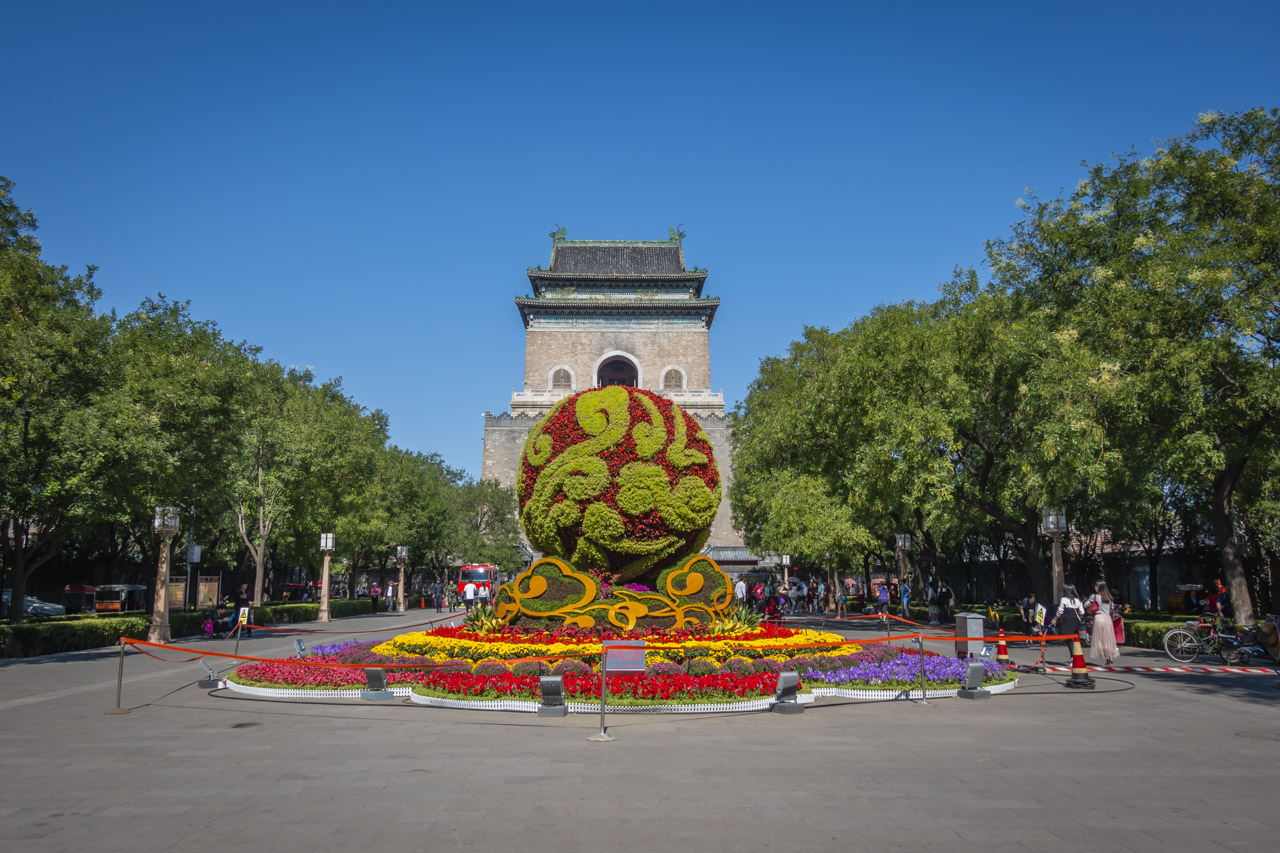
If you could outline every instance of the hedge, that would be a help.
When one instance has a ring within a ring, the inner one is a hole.
[[[150,624],[150,616],[115,616],[53,621],[30,622],[22,625],[0,625],[0,657],[25,657],[114,646],[121,637],[145,640]],[[314,621],[318,615],[319,603],[255,607],[252,620],[258,624],[285,624]],[[202,633],[206,615],[202,612],[170,613],[170,631],[173,638],[196,636]],[[335,618],[371,614],[370,599],[334,599],[330,601],[330,615]]]

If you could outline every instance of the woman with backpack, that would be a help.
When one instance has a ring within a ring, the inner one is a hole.
[[[1067,635],[1079,635],[1086,614],[1084,605],[1078,597],[1078,593],[1074,585],[1064,585],[1062,596],[1055,615],[1049,624],[1056,634]]]

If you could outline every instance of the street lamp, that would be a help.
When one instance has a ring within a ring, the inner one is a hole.
[[[1053,539],[1052,554],[1052,568],[1053,604],[1061,600],[1064,582],[1064,575],[1062,562],[1061,541],[1062,536],[1067,532],[1067,518],[1064,510],[1060,508],[1044,508],[1042,515],[1042,530],[1044,534],[1049,536]]]
[[[895,554],[898,568],[900,585],[905,583],[907,575],[906,554],[910,549],[912,544],[912,538],[909,534],[903,533],[895,534]]]
[[[335,535],[331,533],[321,533],[320,538],[320,549],[323,554],[322,580],[320,604],[317,618],[318,622],[329,622],[331,618],[330,613],[330,562],[331,554],[335,548]]]
[[[399,578],[397,594],[397,608],[399,612],[404,613],[406,608],[405,589],[405,563],[408,557],[408,548],[405,546],[397,546],[396,551],[396,556],[399,567]]]
[[[827,550],[825,557],[829,575],[828,582],[828,601],[823,604],[823,607],[835,611],[835,598],[836,594],[835,583],[835,575],[833,563],[833,553]]]
[[[784,573],[784,585],[789,584],[789,569],[791,561],[791,558],[789,554],[784,554],[782,557],[782,562]]]
[[[158,563],[158,569],[152,620],[148,633],[148,642],[165,643],[171,639],[169,620],[168,583],[171,538],[179,531],[179,509],[175,507],[156,507],[153,524],[155,532],[160,535],[162,540]]]

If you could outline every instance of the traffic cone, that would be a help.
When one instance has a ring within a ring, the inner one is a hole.
[[[1070,679],[1064,685],[1069,688],[1082,689],[1095,689],[1095,683],[1088,673],[1087,666],[1084,659],[1081,643],[1077,635],[1072,641],[1072,662]]]
[[[425,609],[425,597],[420,598],[420,609]]]
[[[1005,639],[1005,633],[1002,628],[999,631],[999,637],[997,646],[996,659],[997,663],[1003,667],[1010,667],[1011,663]]]

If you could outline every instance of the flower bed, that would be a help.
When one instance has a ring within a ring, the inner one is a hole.
[[[725,673],[703,676],[691,676],[686,674],[648,675],[636,673],[607,677],[610,704],[629,705],[648,705],[672,702],[684,704],[719,703],[751,698],[770,697],[776,692],[777,675],[773,673],[756,673],[742,676]],[[505,699],[539,699],[538,677],[509,674],[487,675],[436,672],[428,674],[412,687],[415,694],[443,698],[462,698],[480,700]],[[594,674],[566,674],[563,678],[566,699],[598,702],[600,698],[600,678]]]
[[[919,686],[921,666],[920,653],[913,649],[901,649],[887,644],[875,647],[875,652],[852,655],[852,665],[822,671],[811,669],[800,673],[801,677],[811,682],[847,688],[892,689],[911,689]],[[968,665],[974,661],[939,655],[925,651],[924,676],[927,690],[958,688],[963,681]],[[993,661],[983,661],[984,670],[983,685],[1001,684],[1016,679],[1016,673]]]
[[[771,625],[754,632],[726,635],[677,630],[651,629],[627,632],[562,629],[554,631],[522,632],[513,628],[492,634],[477,634],[465,628],[452,627],[400,635],[372,648],[372,654],[391,657],[408,655],[438,661],[455,659],[472,661],[509,660],[533,657],[575,657],[597,668],[604,639],[646,640],[646,664],[664,661],[682,663],[701,658],[720,665],[732,658],[788,660],[798,654],[813,657],[841,655],[860,650],[858,646],[845,645],[845,638],[833,633],[810,630],[795,630]]]

